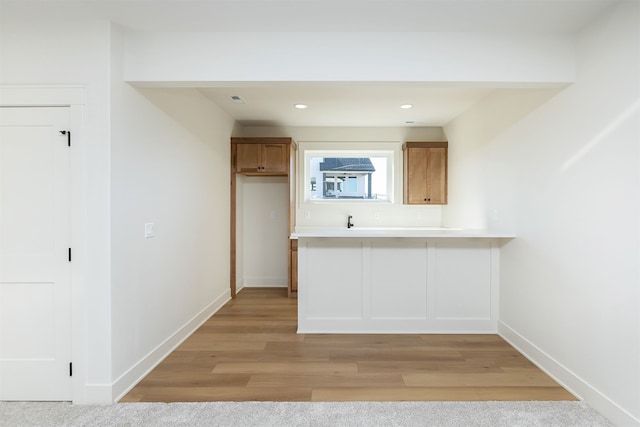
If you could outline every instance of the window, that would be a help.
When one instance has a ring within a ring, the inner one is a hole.
[[[392,201],[393,177],[393,151],[381,150],[305,150],[305,172],[304,176],[306,189],[305,200],[310,201],[330,200],[335,201],[343,200],[380,201],[387,202]]]

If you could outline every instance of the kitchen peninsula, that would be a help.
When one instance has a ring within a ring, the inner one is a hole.
[[[500,247],[516,236],[512,234],[482,231],[416,227],[336,228],[296,228],[291,237],[298,240],[298,333],[495,333],[497,329]]]

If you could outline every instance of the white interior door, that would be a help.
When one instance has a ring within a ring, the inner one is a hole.
[[[60,107],[0,108],[0,400],[72,400],[72,383],[70,375],[71,349],[71,292],[69,252],[70,244],[70,154],[66,136],[59,131],[69,129],[69,108]]]

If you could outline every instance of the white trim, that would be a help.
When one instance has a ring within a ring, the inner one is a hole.
[[[167,356],[191,335],[214,314],[231,299],[230,293],[230,289],[227,289],[211,303],[149,353],[115,381],[112,386],[112,391],[113,401],[117,402],[147,375]]]
[[[71,346],[71,356],[73,364],[73,403],[85,403],[91,394],[89,385],[85,383],[87,378],[87,350],[86,327],[87,321],[85,292],[85,231],[86,215],[84,192],[84,183],[85,103],[85,88],[81,86],[16,86],[0,85],[0,107],[41,107],[58,106],[69,107],[69,122],[73,137],[70,158],[71,199],[70,203],[71,217],[71,244],[73,251],[73,260],[71,264],[71,313],[72,317]],[[97,395],[105,395],[102,391]]]
[[[498,321],[498,334],[543,371],[579,399],[584,401],[590,406],[617,425],[624,426],[640,426],[640,419],[636,418],[618,405],[566,367],[532,343],[502,321]]]
[[[288,279],[286,276],[276,277],[261,277],[253,276],[255,277],[245,276],[243,282],[243,287],[252,288],[278,287],[287,288],[288,284]]]
[[[70,104],[70,128],[72,133],[71,160],[71,244],[73,256],[71,264],[72,304],[72,360],[74,368],[73,403],[80,403],[85,401],[85,393],[89,394],[87,380],[87,371],[89,364],[87,358],[87,347],[88,343],[86,326],[88,322],[86,310],[87,305],[85,292],[86,252],[86,222],[87,216],[85,190],[85,163],[84,159],[85,141],[85,107],[81,105]]]
[[[85,384],[83,392],[83,399],[81,404],[90,405],[104,405],[109,404],[112,400],[112,388],[111,384]],[[74,398],[74,404],[78,404],[77,403]]]

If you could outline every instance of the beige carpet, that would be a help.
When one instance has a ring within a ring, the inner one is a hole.
[[[145,426],[368,426],[456,426],[499,426],[510,427],[521,426],[596,427],[613,425],[584,403],[564,401],[554,402],[531,401],[527,402],[352,402],[348,403],[326,402],[219,402],[193,403],[126,403],[103,406],[45,402],[0,402],[0,426],[117,426],[122,427]]]

